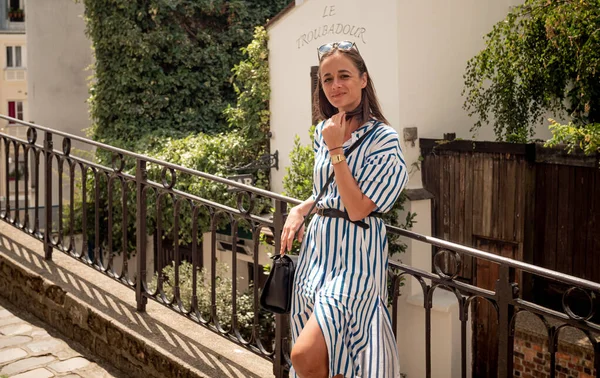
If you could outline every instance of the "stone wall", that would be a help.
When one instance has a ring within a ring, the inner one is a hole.
[[[546,337],[523,330],[517,330],[514,339],[514,377],[531,378],[550,378],[550,354],[548,350],[548,342]],[[595,377],[594,360],[594,352],[591,345],[577,345],[563,342],[559,342],[558,349],[556,356],[556,378],[591,378]]]
[[[125,373],[130,377],[175,377],[182,378],[201,377],[184,366],[179,365],[156,350],[148,346],[132,332],[122,328],[103,315],[88,306],[58,286],[0,254],[0,295],[18,307],[36,316],[59,331],[68,338],[78,342],[89,351]]]

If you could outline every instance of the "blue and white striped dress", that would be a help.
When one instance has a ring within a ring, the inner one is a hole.
[[[370,229],[364,229],[344,219],[315,215],[309,225],[302,244],[295,282],[291,314],[291,329],[293,343],[314,311],[327,345],[330,377],[341,374],[345,377],[380,378],[396,378],[400,376],[397,347],[391,325],[390,315],[386,307],[387,299],[387,281],[388,253],[386,230],[384,223],[380,218],[368,217],[364,219]],[[397,132],[389,126],[381,124],[348,156],[347,162],[362,192],[375,203],[377,212],[386,212],[390,210],[409,179]],[[325,122],[321,122],[316,129],[314,142],[315,158],[313,198],[318,194],[333,169],[330,160],[328,149],[323,140],[321,131]],[[317,207],[345,210],[335,180],[325,192]],[[346,150],[362,135],[376,124],[376,120],[370,120],[356,130],[344,145]],[[293,367],[291,376],[296,377]]]

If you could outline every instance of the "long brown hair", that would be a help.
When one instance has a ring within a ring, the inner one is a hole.
[[[382,113],[371,76],[368,72],[365,62],[359,52],[354,48],[348,50],[340,49],[336,47],[324,54],[321,58],[319,64],[317,85],[313,95],[315,111],[322,119],[328,119],[338,113],[338,109],[333,106],[327,98],[323,90],[321,80],[321,64],[327,58],[336,53],[342,54],[349,58],[358,71],[360,76],[367,73],[367,85],[362,89],[361,102],[357,108],[352,111],[347,113],[347,119],[356,118],[362,125],[368,118],[372,117],[384,123],[389,125],[389,123]]]

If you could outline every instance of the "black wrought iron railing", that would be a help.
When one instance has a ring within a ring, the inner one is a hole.
[[[258,302],[265,250],[278,251],[288,204],[298,204],[298,200],[48,128],[0,115],[0,122],[14,121],[13,130],[21,129],[26,137],[20,138],[7,131],[0,132],[0,175],[3,199],[0,203],[0,219],[43,242],[46,259],[51,259],[54,251],[62,252],[131,288],[135,292],[138,311],[144,311],[149,298],[272,361],[274,376],[281,377],[287,375],[290,346],[288,320],[286,316],[272,316],[260,310]],[[445,290],[455,294],[458,305],[461,328],[461,377],[480,374],[466,364],[472,351],[468,328],[477,326],[478,318],[473,316],[476,304],[486,302],[491,306],[496,328],[492,336],[494,373],[497,377],[526,376],[513,365],[516,321],[520,313],[528,312],[538,317],[546,330],[549,359],[545,375],[555,378],[562,368],[556,359],[559,334],[569,326],[586,334],[593,351],[593,366],[587,368],[590,376],[600,377],[600,324],[597,317],[599,284],[388,225],[388,232],[431,245],[434,249],[432,272],[394,262],[389,265],[392,301],[391,307],[394,330],[398,330],[398,308],[402,281],[409,278],[422,287],[425,324],[425,375],[432,375],[432,312],[434,291]],[[524,298],[520,291],[521,280],[527,275],[545,278],[564,285],[562,308],[552,308],[533,298]],[[498,276],[494,288],[485,288],[458,279],[461,261],[468,256],[497,266]],[[214,186],[215,190],[230,193],[225,201],[216,201],[194,195],[193,191],[180,187],[178,179],[185,175]],[[81,150],[94,151],[99,160],[82,157]],[[217,259],[227,261],[230,266],[226,270],[217,265]]]

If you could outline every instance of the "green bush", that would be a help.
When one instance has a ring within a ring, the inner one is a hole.
[[[590,155],[597,153],[600,153],[600,123],[590,124],[583,126],[577,126],[572,123],[565,125],[561,124],[550,118],[550,129],[554,136],[545,145],[549,147],[554,147],[561,143],[566,145],[566,149],[570,153],[577,149],[582,150],[585,154]]]

